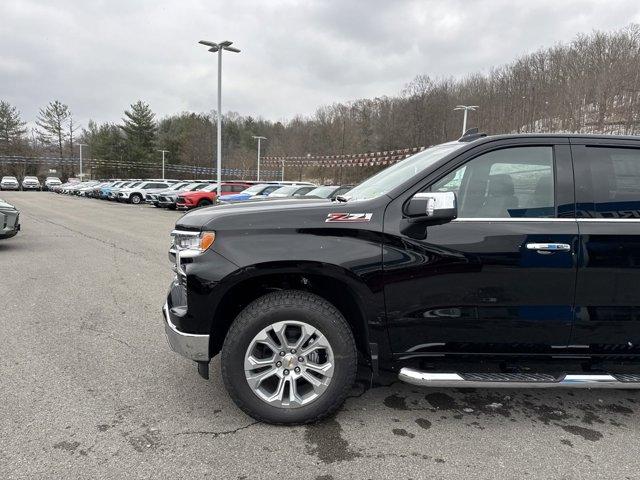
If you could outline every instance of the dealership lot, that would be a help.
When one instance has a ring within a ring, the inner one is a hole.
[[[142,205],[129,205],[36,192],[2,192],[0,196],[20,209],[22,231],[12,239],[0,242],[0,338],[0,406],[0,471],[2,478],[273,478],[302,476],[306,478],[582,478],[586,477],[639,478],[640,460],[629,440],[639,434],[640,391],[537,390],[425,390],[395,382],[364,392],[358,386],[336,417],[321,424],[302,427],[275,427],[257,423],[236,409],[221,384],[218,359],[212,362],[211,381],[202,380],[191,363],[172,353],[165,341],[160,311],[172,273],[167,258],[170,229],[181,214]]]

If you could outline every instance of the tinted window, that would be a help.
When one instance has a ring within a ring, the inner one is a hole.
[[[621,218],[640,218],[640,149],[624,148],[586,147],[586,155],[576,163],[580,199],[578,209],[578,216]],[[587,197],[594,203],[582,203]]]
[[[459,218],[508,218],[531,217],[551,217],[555,216],[553,161],[553,147],[535,147],[516,147],[493,151],[479,156],[470,161],[460,168],[431,185],[430,191],[452,191],[456,193],[458,202]]]

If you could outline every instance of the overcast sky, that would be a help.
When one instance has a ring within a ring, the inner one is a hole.
[[[223,110],[280,120],[313,113],[318,106],[361,98],[396,94],[417,75],[459,76],[507,63],[522,54],[572,39],[576,34],[597,29],[612,30],[640,20],[640,2],[636,0],[583,1],[549,0],[346,1],[264,0],[231,1],[201,0],[75,0],[0,0],[0,96],[20,109],[26,121],[32,121],[40,108],[54,98],[68,104],[83,127],[90,118],[100,121],[119,121],[125,108],[138,99],[147,101],[158,116],[185,111],[208,111],[216,106],[216,56],[197,44],[198,40],[231,40],[243,52],[223,55]]]

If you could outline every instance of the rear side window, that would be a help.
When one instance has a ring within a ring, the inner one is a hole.
[[[609,147],[600,147],[586,146],[584,155],[576,161],[578,197],[578,215],[582,217],[611,218],[640,218],[640,149]]]
[[[451,191],[456,193],[460,218],[531,218],[555,216],[554,186],[554,172],[553,149],[549,146],[528,146],[501,149],[483,154],[473,159],[433,184],[429,190],[444,192]]]

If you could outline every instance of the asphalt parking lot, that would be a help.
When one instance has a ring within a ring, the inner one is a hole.
[[[179,213],[39,192],[0,192],[0,196],[21,209],[22,232],[0,245],[0,479],[228,478],[233,479],[307,478],[311,479],[368,478],[640,478],[640,461],[638,454],[640,391],[574,390],[426,390],[395,382],[366,391],[357,384],[342,410],[330,421],[305,427],[274,427],[256,422],[239,411],[228,397],[219,378],[219,361],[213,360],[210,381],[202,380],[191,363],[171,352],[165,340],[160,311],[172,273],[167,259],[168,235]]]

